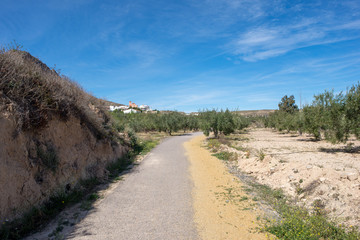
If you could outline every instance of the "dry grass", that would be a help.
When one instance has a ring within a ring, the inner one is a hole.
[[[96,98],[87,93],[77,84],[65,76],[61,75],[55,70],[48,67],[38,59],[34,57],[27,52],[22,51],[17,47],[9,49],[0,48],[0,111],[7,110],[16,116],[18,131],[27,131],[34,130],[45,127],[50,120],[55,116],[66,121],[72,115],[80,119],[83,125],[89,128],[96,137],[101,138],[108,136],[111,131],[110,120],[105,109],[101,107],[105,101]]]

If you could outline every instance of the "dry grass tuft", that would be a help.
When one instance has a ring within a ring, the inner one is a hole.
[[[104,101],[96,98],[87,93],[76,83],[65,76],[61,75],[55,70],[48,67],[38,59],[34,57],[27,52],[21,51],[19,47],[11,48],[0,48],[0,110],[6,110],[11,112],[16,116],[18,128],[18,131],[27,131],[39,129],[45,127],[53,117],[57,117],[63,120],[67,120],[72,115],[80,119],[83,125],[90,129],[93,134],[98,138],[103,138],[111,134],[110,119],[104,107]]]

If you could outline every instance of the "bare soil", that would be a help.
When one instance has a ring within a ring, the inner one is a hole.
[[[201,239],[267,239],[267,234],[259,231],[261,224],[256,217],[262,214],[257,207],[257,204],[252,201],[250,196],[246,194],[240,181],[229,173],[225,165],[218,159],[212,156],[208,150],[200,147],[205,140],[205,136],[199,136],[184,144],[190,163],[190,172],[194,186],[192,194],[193,196],[194,217]]]
[[[239,154],[238,163],[239,170],[254,177],[259,183],[268,185],[273,188],[281,188],[299,204],[304,206],[311,210],[316,207],[322,209],[332,220],[336,220],[340,224],[344,224],[348,226],[355,226],[360,227],[360,181],[359,177],[360,165],[359,141],[353,139],[349,142],[352,146],[344,144],[333,144],[323,141],[313,141],[312,136],[293,134],[283,134],[267,129],[250,129],[247,134],[233,135],[229,137],[232,146],[236,146],[236,150],[222,144],[222,148]]]

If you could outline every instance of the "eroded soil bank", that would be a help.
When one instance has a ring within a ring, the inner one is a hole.
[[[262,214],[258,209],[256,205],[245,192],[243,184],[235,177],[230,174],[222,162],[212,155],[208,150],[201,146],[206,137],[199,136],[184,144],[191,165],[190,168],[191,177],[194,184],[192,195],[193,195],[194,218],[197,225],[198,231],[202,239],[268,239],[267,234],[259,231],[261,224],[256,217]]]
[[[126,153],[127,148],[118,144],[113,144],[108,140],[99,140],[85,127],[81,124],[80,120],[72,117],[67,121],[63,121],[56,119],[51,120],[47,127],[41,130],[30,132],[21,132],[14,136],[16,128],[16,122],[12,115],[0,112],[0,184],[1,188],[0,207],[0,223],[11,220],[22,215],[34,206],[38,206],[49,199],[49,197],[60,193],[71,191],[81,179],[98,178],[104,177],[107,173],[106,166],[111,162],[119,158]]]

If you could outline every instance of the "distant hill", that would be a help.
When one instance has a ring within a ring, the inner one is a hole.
[[[110,106],[126,106],[123,104],[121,104],[110,101],[103,99],[101,99],[103,107],[104,107],[108,110]]]
[[[244,116],[267,116],[271,113],[275,112],[275,110],[263,109],[265,110],[250,110],[238,111],[234,111],[237,113]]]
[[[121,104],[110,101],[103,99],[102,99],[105,105],[108,106],[126,106],[123,104]]]

